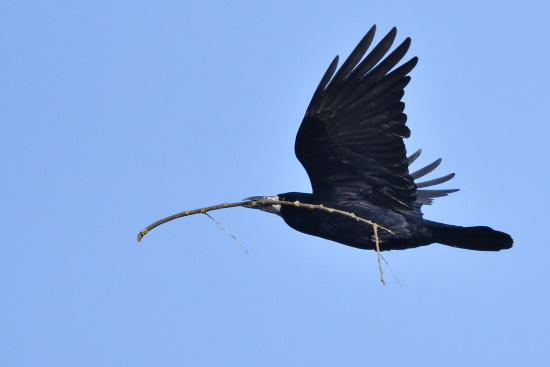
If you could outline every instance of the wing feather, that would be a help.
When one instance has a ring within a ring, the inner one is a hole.
[[[431,189],[426,190],[421,188],[429,187],[444,183],[452,179],[456,175],[452,173],[441,177],[421,182],[416,182],[417,189],[417,198],[414,204],[415,209],[420,213],[421,205],[430,205],[433,201],[434,198],[446,196],[451,193],[458,191],[458,189],[435,190]],[[440,158],[428,165],[412,173],[411,176],[416,180],[427,175],[436,169],[440,164],[442,160]],[[421,148],[408,158],[409,166],[419,157],[422,151]]]

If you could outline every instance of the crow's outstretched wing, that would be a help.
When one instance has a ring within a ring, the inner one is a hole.
[[[410,81],[408,74],[418,62],[416,57],[394,69],[404,56],[410,45],[409,38],[386,56],[397,34],[395,27],[363,58],[373,39],[375,31],[374,25],[336,73],[338,57],[332,62],[316,90],[297,134],[295,145],[295,153],[309,175],[314,195],[319,199],[360,200],[401,212],[412,212],[417,198],[417,186],[408,170],[408,162],[403,138],[410,137],[410,130],[405,125],[407,117],[403,112],[405,104],[401,101],[404,94],[404,88]]]

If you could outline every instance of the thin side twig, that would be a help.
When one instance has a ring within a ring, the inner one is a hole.
[[[249,254],[246,247],[231,233],[216,220],[209,214],[207,213],[203,213],[207,216],[213,221],[224,231],[232,237],[241,247],[245,252],[248,256]]]
[[[385,285],[386,284],[384,278],[383,271],[381,263],[381,255],[379,245],[379,240],[377,228],[376,226],[373,226],[375,241],[376,250],[377,254],[377,259],[380,275],[381,282]]]
[[[380,254],[380,256],[385,263],[392,274],[399,285],[401,287],[403,287],[398,278],[396,274],[392,269],[388,262],[384,257],[384,256]]]

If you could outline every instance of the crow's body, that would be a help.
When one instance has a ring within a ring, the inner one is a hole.
[[[394,231],[393,235],[383,230],[378,230],[379,241],[381,250],[410,248],[428,244],[428,234],[422,225],[422,218],[415,215],[397,213],[390,209],[381,208],[368,203],[346,202],[333,202],[325,200],[316,201],[312,194],[294,193],[279,194],[279,200],[292,201],[311,204],[323,204],[324,206],[352,213],[359,217],[372,221]],[[373,226],[349,217],[336,214],[331,214],[324,211],[290,206],[282,206],[280,214],[289,226],[301,232],[341,243],[361,249],[376,249],[373,239],[374,231]],[[410,243],[414,237],[416,243]]]
[[[422,219],[421,206],[432,202],[434,198],[444,196],[458,190],[443,190],[423,189],[450,180],[454,174],[422,182],[415,182],[439,166],[440,159],[413,173],[409,173],[409,165],[419,156],[420,150],[407,158],[403,139],[409,137],[410,131],[406,125],[403,102],[404,88],[410,80],[408,74],[418,62],[415,57],[396,68],[411,44],[409,38],[387,55],[395,37],[396,29],[392,29],[367,56],[363,57],[373,40],[375,26],[367,34],[337,72],[338,56],[332,62],[314,94],[296,137],[295,154],[307,171],[314,193],[286,193],[277,195],[279,200],[318,204],[346,211],[390,229],[394,234],[379,230],[380,250],[407,249],[437,243],[473,250],[496,251],[512,247],[512,237],[487,227],[462,227],[443,224]],[[280,215],[289,226],[299,231],[361,249],[375,249],[373,226],[350,218],[321,211],[289,206],[267,205],[259,208]],[[270,197],[255,197],[250,199],[270,200]]]
[[[398,213],[392,210],[368,204],[353,202],[340,202],[324,200],[316,200],[311,194],[297,193],[285,193],[278,196],[278,200],[291,201],[298,201],[305,204],[323,204],[324,206],[352,213],[359,217],[368,219],[393,231],[393,234],[382,230],[378,230],[379,243],[381,251],[413,248],[434,243],[439,243],[460,248],[484,251],[496,251],[511,247],[512,241],[509,235],[501,232],[495,231],[488,227],[464,227],[448,225],[423,219],[421,214],[413,213]],[[289,226],[298,231],[323,238],[361,249],[375,250],[374,231],[373,226],[349,217],[328,213],[324,211],[288,206],[282,206],[278,214],[282,217]]]

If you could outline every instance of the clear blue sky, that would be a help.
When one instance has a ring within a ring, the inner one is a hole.
[[[550,241],[548,236],[549,76],[549,2],[491,1],[467,2],[417,1],[260,1],[229,2],[131,1],[4,1],[0,6],[1,235],[0,258],[0,366],[543,366],[550,355],[549,314]],[[237,207],[212,214],[250,249],[248,257],[231,238],[203,215],[181,219],[155,229],[139,244],[134,240],[137,232],[152,221],[180,211],[258,195],[310,190],[308,178],[293,154],[294,137],[308,102],[328,64],[336,54],[345,58],[373,23],[378,25],[377,40],[396,25],[399,42],[409,35],[413,40],[409,55],[421,58],[404,95],[412,136],[407,142],[408,151],[424,148],[420,164],[444,157],[440,172],[458,174],[445,188],[462,189],[425,210],[426,218],[459,225],[486,225],[511,233],[515,248],[498,253],[480,253],[437,245],[385,254],[404,286],[400,288],[387,272],[388,286],[380,284],[375,254],[294,232],[275,216]]]

